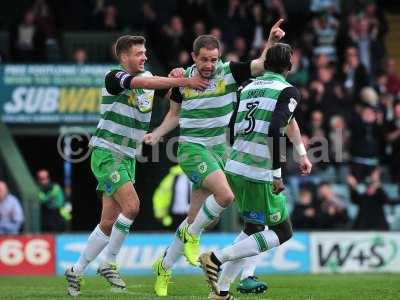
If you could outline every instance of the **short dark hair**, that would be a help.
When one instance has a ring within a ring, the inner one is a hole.
[[[142,36],[123,35],[125,36],[123,36],[119,37],[115,45],[115,55],[119,58],[122,52],[126,52],[127,51],[134,45],[144,45],[146,41],[146,39]]]
[[[277,43],[269,49],[266,54],[265,63],[264,61],[264,66],[266,70],[281,74],[285,72],[290,70],[292,65],[291,62],[291,57],[293,53],[293,49],[290,45],[283,43]]]
[[[200,35],[194,40],[193,45],[193,50],[196,55],[198,55],[201,48],[205,48],[209,50],[217,49],[220,50],[220,44],[218,40],[215,36],[211,35]]]

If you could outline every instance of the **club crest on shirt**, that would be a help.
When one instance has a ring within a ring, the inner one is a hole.
[[[205,162],[201,162],[198,166],[198,170],[200,174],[203,174],[207,172],[208,166],[207,168],[207,163]]]
[[[115,171],[111,173],[110,176],[109,176],[112,183],[116,183],[120,181],[120,175],[118,171]]]

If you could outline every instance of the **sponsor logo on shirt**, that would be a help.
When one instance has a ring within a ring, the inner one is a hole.
[[[275,212],[277,213],[270,214],[270,221],[274,223],[276,223],[280,221],[281,219],[281,213],[279,212]]]

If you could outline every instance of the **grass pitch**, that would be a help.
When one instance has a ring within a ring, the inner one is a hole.
[[[257,295],[245,295],[234,292],[235,299],[261,299],[326,300],[330,299],[335,300],[349,299],[372,300],[400,299],[400,275],[388,274],[361,275],[356,274],[348,275],[280,275],[262,276],[261,279],[266,281],[269,287],[266,293]],[[131,299],[147,300],[158,299],[179,299],[183,300],[198,299],[207,299],[209,291],[203,276],[174,276],[169,288],[169,296],[164,298],[156,297],[153,292],[153,277],[147,276],[124,277],[127,283],[128,291],[123,293],[113,293],[103,278],[96,277],[87,277],[80,296],[76,299],[94,299],[98,300],[107,299]],[[73,299],[66,295],[66,283],[63,277],[4,277],[0,278],[0,298],[5,300],[18,299],[35,299],[39,300],[56,299]],[[233,292],[235,286],[231,288]]]

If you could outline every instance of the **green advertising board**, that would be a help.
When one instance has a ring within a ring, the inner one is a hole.
[[[104,75],[113,66],[109,65],[68,65],[64,64],[54,65],[16,65],[8,64],[0,66],[0,118],[2,122],[12,124],[94,124],[98,122],[102,88],[104,81]]]

